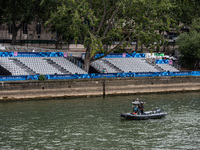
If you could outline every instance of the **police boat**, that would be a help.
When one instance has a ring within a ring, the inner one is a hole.
[[[163,109],[155,108],[155,110],[143,112],[140,108],[137,107],[140,107],[142,104],[142,106],[147,103],[139,101],[134,101],[136,102],[132,102],[133,112],[131,113],[122,113],[121,116],[123,119],[134,120],[142,120],[155,119],[159,119],[164,117],[168,114],[166,113],[165,112],[164,114]],[[138,106],[135,106],[136,105]]]

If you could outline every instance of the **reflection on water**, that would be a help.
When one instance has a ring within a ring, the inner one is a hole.
[[[93,98],[84,98],[59,100],[37,101],[0,103],[0,149],[86,149],[136,149],[140,148],[145,149],[198,149],[200,146],[200,92],[194,92],[192,93],[151,94],[109,97],[102,99],[101,97]],[[162,108],[168,113],[165,118],[156,120],[127,121],[120,118],[120,113],[132,111],[131,101],[138,98],[147,102],[144,110],[150,110],[156,107]]]

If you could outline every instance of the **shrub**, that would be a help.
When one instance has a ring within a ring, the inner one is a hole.
[[[44,75],[40,75],[38,79],[38,80],[43,81],[46,79]]]

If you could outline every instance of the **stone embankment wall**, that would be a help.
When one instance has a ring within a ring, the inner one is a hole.
[[[34,99],[45,99],[57,97],[68,97],[89,96],[114,95],[127,94],[148,93],[165,92],[188,91],[195,91],[200,90],[200,77],[144,77],[140,78],[134,77],[128,78],[116,78],[94,79],[84,79],[62,80],[57,80],[35,81],[20,81],[4,82],[0,82],[0,101],[9,100]]]

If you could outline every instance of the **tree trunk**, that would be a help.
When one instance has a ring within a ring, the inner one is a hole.
[[[143,52],[143,44],[141,44],[141,50],[139,51]]]
[[[16,41],[17,34],[19,30],[22,26],[22,23],[17,26],[15,22],[11,23],[13,24],[13,29],[12,38],[11,45],[15,45]],[[27,36],[28,36],[28,35],[27,34]]]
[[[163,52],[165,53],[166,46],[165,45],[167,44],[164,44],[163,47]]]
[[[156,46],[156,51],[158,54],[160,50],[159,46]]]
[[[139,39],[137,39],[136,44],[135,50],[137,54],[138,51]]]
[[[88,46],[86,49],[85,59],[84,66],[84,70],[89,73],[90,63],[91,58],[90,55],[90,49]]]
[[[17,28],[13,28],[12,38],[11,45],[15,45],[17,34],[18,31]]]

